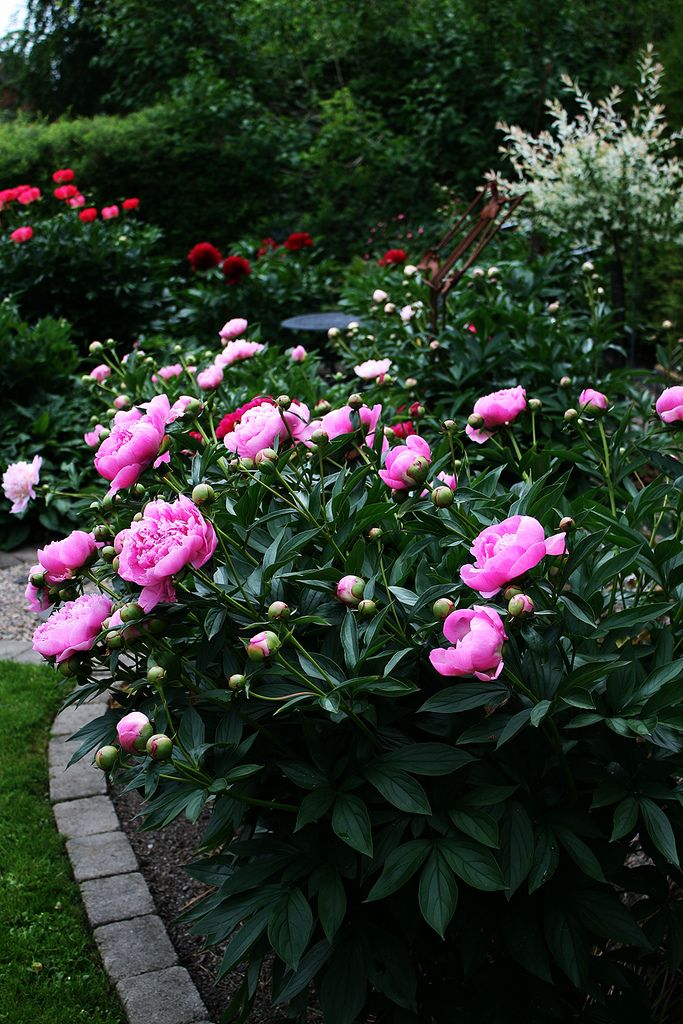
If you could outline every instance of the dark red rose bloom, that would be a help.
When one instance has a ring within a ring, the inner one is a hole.
[[[257,251],[257,259],[259,259],[263,256],[270,250],[274,250],[279,247],[277,242],[271,237],[262,238],[261,247]]]
[[[235,426],[240,422],[243,415],[250,409],[265,404],[275,405],[274,399],[269,396],[258,396],[231,413],[226,414],[216,428],[216,437],[219,440],[234,430]]]
[[[307,247],[313,247],[313,240],[311,236],[308,232],[295,232],[290,234],[284,243],[284,247],[290,251],[299,251]]]
[[[391,429],[396,436],[400,438],[404,438],[416,433],[413,423],[410,421],[405,421],[392,426]]]
[[[140,204],[140,199],[136,197],[132,197],[123,200],[122,204],[123,210],[134,210],[138,208]]]
[[[384,254],[378,261],[379,265],[382,266],[402,265],[407,260],[407,252],[399,248],[387,250]]]
[[[54,197],[62,201],[70,199],[79,194],[79,190],[76,186],[69,184],[61,186],[54,190]]]
[[[61,169],[54,172],[52,176],[54,182],[59,185],[67,184],[73,182],[75,175],[73,170],[69,168]]]
[[[222,259],[222,253],[214,246],[208,242],[200,242],[193,247],[187,254],[187,258],[193,270],[206,270],[219,265]]]
[[[228,285],[234,285],[238,283],[245,277],[251,274],[251,264],[246,258],[239,256],[229,256],[222,262],[222,270]]]
[[[97,209],[93,207],[83,209],[79,212],[78,216],[81,221],[85,223],[90,223],[96,220],[97,216]]]

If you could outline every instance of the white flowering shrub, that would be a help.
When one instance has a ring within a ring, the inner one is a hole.
[[[552,127],[536,136],[517,126],[500,123],[497,127],[505,133],[505,144],[500,150],[509,157],[518,181],[502,183],[514,192],[524,191],[542,226],[572,235],[575,241],[608,249],[619,259],[641,241],[658,242],[681,241],[683,225],[683,166],[673,151],[681,133],[670,133],[659,98],[663,71],[650,45],[641,54],[638,63],[639,80],[635,90],[635,102],[628,116],[619,109],[624,91],[615,85],[607,97],[595,103],[569,75],[562,78],[579,106],[574,115],[557,99],[547,101]]]

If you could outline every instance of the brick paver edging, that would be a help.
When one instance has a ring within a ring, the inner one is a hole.
[[[177,955],[161,919],[157,914],[147,885],[139,870],[134,852],[120,825],[114,806],[107,793],[105,776],[86,757],[67,770],[66,766],[78,743],[67,738],[94,718],[107,698],[105,693],[99,701],[62,711],[53,724],[48,754],[50,797],[58,830],[67,838],[66,847],[104,965],[116,989],[130,1024],[209,1024],[206,1009],[186,969],[178,965]],[[33,661],[29,653],[22,650],[16,660]]]

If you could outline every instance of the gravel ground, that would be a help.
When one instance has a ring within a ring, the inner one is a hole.
[[[0,563],[0,636],[3,640],[14,641],[31,640],[33,633],[40,621],[39,616],[27,609],[24,595],[28,573],[35,563],[35,550],[31,548],[12,552],[11,556],[3,555],[3,559]],[[8,566],[3,562],[10,557],[14,560]]]

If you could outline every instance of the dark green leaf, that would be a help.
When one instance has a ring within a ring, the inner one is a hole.
[[[385,898],[402,887],[414,874],[426,858],[430,850],[430,842],[425,839],[418,839],[406,843],[392,851],[386,859],[382,873],[370,891],[367,900],[372,901]]]
[[[313,925],[313,917],[309,904],[300,889],[294,888],[284,893],[273,908],[268,928],[268,937],[276,953],[290,967],[295,970],[308,943]]]
[[[357,797],[352,794],[341,793],[336,796],[333,812],[332,825],[335,833],[340,839],[359,852],[368,856],[372,856],[373,846],[370,821],[366,805]]]
[[[419,906],[424,919],[437,933],[442,939],[456,908],[458,896],[458,888],[450,866],[444,855],[436,847],[431,853],[422,871],[419,884]]]

